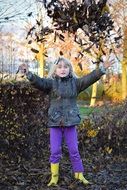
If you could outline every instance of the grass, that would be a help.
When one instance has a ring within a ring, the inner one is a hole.
[[[91,107],[82,107],[78,108],[80,109],[80,114],[83,115],[90,115],[92,113],[97,111],[98,109],[99,108]]]
[[[99,107],[84,107],[80,106],[79,108],[81,116],[87,116],[95,112],[98,112],[100,110]]]
[[[92,107],[79,105],[79,109],[81,118],[81,120],[83,120],[85,116],[88,116],[96,112],[98,112],[102,110],[102,107]]]

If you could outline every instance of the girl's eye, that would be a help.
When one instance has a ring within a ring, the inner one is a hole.
[[[57,68],[62,68],[61,64],[60,66],[59,64]]]
[[[57,68],[61,69],[62,68],[67,69],[68,67],[68,65],[58,65]]]

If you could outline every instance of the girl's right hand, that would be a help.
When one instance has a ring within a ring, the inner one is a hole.
[[[20,65],[18,69],[18,71],[22,74],[27,74],[29,72],[28,65],[27,65],[23,63],[23,64]]]

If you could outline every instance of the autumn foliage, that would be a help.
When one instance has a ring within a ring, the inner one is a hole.
[[[37,156],[36,148],[40,148],[40,143],[41,137],[43,141],[42,132],[43,131],[45,131],[46,127],[47,118],[48,98],[48,96],[41,91],[35,90],[37,89],[32,88],[30,84],[26,82],[26,83],[19,82],[19,83],[12,84],[14,83],[2,84],[1,86],[2,102],[0,106],[1,118],[1,125],[0,129],[1,131],[1,135],[0,140],[2,144],[2,149],[4,153],[11,154],[13,153],[14,158],[22,157],[27,158],[29,158],[35,154]]]

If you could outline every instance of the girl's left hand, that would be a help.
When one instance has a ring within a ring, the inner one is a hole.
[[[107,56],[109,57],[105,59],[103,65],[105,69],[107,69],[112,66],[115,62],[115,60],[114,59],[110,60],[110,56]]]

